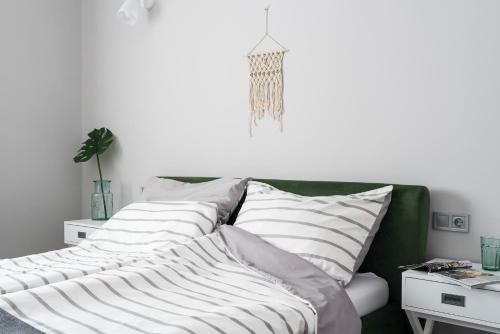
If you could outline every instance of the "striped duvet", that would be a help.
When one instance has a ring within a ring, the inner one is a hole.
[[[156,254],[154,258],[138,260],[134,263],[72,279],[0,296],[0,308],[42,332],[53,333],[252,333],[314,333],[316,329],[316,313],[309,304],[263,276],[246,268],[230,257],[217,233],[195,239],[187,244],[177,246]]]
[[[188,242],[192,239],[212,232],[217,219],[216,208],[214,204],[202,202],[149,202],[147,203],[135,203],[125,207],[104,224],[102,229],[96,232],[78,246],[50,252],[17,258],[0,260],[0,295],[73,278],[84,276],[110,269],[116,269],[144,258],[150,258],[162,250]]]
[[[118,213],[87,241],[76,247],[14,259],[0,260],[0,332],[5,333],[189,333],[213,333],[230,334],[237,333],[306,334],[311,333],[360,334],[359,318],[344,290],[326,274],[299,257],[281,250],[238,228],[225,226],[210,235],[216,221],[216,208],[206,203],[157,203],[135,203]]]

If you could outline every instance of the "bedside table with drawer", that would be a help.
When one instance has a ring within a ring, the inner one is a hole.
[[[405,310],[412,328],[415,334],[432,334],[433,326],[435,321],[448,323],[495,333],[500,333],[500,283],[486,285],[480,288],[470,289],[450,282],[422,271],[409,270],[402,273],[402,308]],[[474,264],[473,268],[481,271],[481,264]],[[420,323],[419,319],[426,319],[424,328]],[[490,272],[499,276],[500,272]]]
[[[84,219],[80,220],[64,221],[64,243],[68,245],[77,245],[84,240],[93,233],[102,227],[102,225],[107,221],[94,221],[90,219]]]

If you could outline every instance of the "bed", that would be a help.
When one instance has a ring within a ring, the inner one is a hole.
[[[400,308],[400,275],[397,265],[420,261],[424,258],[429,204],[429,194],[424,186],[394,186],[391,204],[359,272],[345,289],[323,271],[294,255],[272,246],[253,234],[231,226],[220,228],[216,233],[206,234],[217,222],[217,212],[209,203],[136,203],[122,210],[99,236],[79,247],[21,258],[0,261],[0,312],[0,323],[21,333],[61,332],[101,333],[119,330],[124,333],[157,333],[159,328],[169,328],[175,333],[230,333],[237,332],[262,333],[312,333],[316,327],[326,333],[351,333],[346,330],[356,328],[362,315],[363,333],[404,333],[408,328]],[[277,188],[308,196],[361,193],[384,185],[356,183],[267,180],[259,180]],[[139,228],[129,228],[130,214],[139,211],[152,219],[140,219]],[[208,181],[214,178],[177,178],[172,179],[194,183]],[[227,224],[234,222],[245,199],[244,195]],[[170,220],[178,222],[172,229],[159,229],[161,223]],[[288,268],[300,269],[301,276]],[[161,210],[162,219],[155,218]]]

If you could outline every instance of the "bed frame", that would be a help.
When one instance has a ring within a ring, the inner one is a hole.
[[[428,189],[424,186],[402,185],[394,185],[391,203],[361,268],[359,272],[372,272],[385,279],[389,285],[389,303],[381,309],[362,317],[363,334],[389,334],[412,333],[401,308],[401,271],[397,269],[398,265],[417,263],[425,259],[429,213],[429,206],[430,198]],[[337,182],[325,181],[296,181],[290,180],[256,179],[256,181],[262,181],[282,190],[308,196],[337,195],[343,195],[361,192],[385,186],[387,184],[374,183]],[[176,180],[194,183],[216,179],[212,177],[168,177]],[[233,214],[229,224],[233,223],[244,200],[243,197],[238,207]]]

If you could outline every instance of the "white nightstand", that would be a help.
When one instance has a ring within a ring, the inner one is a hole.
[[[415,334],[432,334],[433,326],[435,321],[453,324],[465,327],[473,328],[495,333],[500,333],[500,283],[488,285],[478,289],[468,289],[420,271],[409,270],[402,273],[402,307],[406,312],[410,323]],[[420,323],[419,318],[426,320],[424,328]],[[480,264],[474,264],[474,269],[481,270]],[[499,276],[500,272],[490,272]]]
[[[90,219],[84,219],[80,220],[64,221],[64,243],[70,245],[76,245],[96,231],[101,228],[106,221],[94,221]]]

